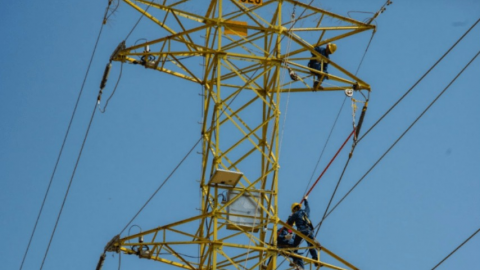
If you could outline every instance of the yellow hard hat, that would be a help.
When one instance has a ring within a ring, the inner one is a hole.
[[[293,211],[297,206],[300,207],[301,207],[301,204],[299,203],[293,203],[291,206],[291,210],[293,213]]]
[[[332,54],[336,51],[337,47],[337,45],[333,43],[328,43],[327,46],[327,48],[330,54]]]

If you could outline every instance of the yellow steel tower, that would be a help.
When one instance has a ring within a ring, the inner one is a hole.
[[[116,236],[107,244],[105,251],[135,255],[185,269],[259,269],[272,256],[269,269],[276,269],[278,254],[287,257],[292,256],[292,250],[278,250],[275,245],[277,228],[284,226],[293,229],[278,218],[277,208],[280,99],[282,93],[313,91],[312,72],[325,73],[311,69],[306,65],[311,58],[329,62],[328,85],[324,84],[318,92],[350,89],[371,91],[369,85],[332,61],[315,51],[313,47],[327,44],[367,30],[375,30],[373,25],[346,18],[298,1],[288,0],[242,0],[178,1],[122,0],[158,26],[164,32],[163,37],[129,47],[122,42],[112,56],[111,60],[138,65],[172,75],[203,86],[204,116],[202,129],[203,145],[202,173],[200,185],[202,196],[201,215],[125,237]],[[333,269],[356,269],[353,265],[311,240],[306,240],[335,260],[335,264],[323,262],[321,257],[318,265]],[[303,257],[307,267],[315,267],[311,258]],[[291,80],[289,70],[296,74],[298,80]],[[193,252],[199,255],[197,259],[185,255]],[[167,260],[165,253],[171,254]]]

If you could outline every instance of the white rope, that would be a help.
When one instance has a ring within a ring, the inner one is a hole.
[[[283,121],[282,128],[280,135],[279,146],[278,158],[278,162],[280,162],[280,160],[282,145],[284,134],[288,112],[289,103],[291,91],[291,84],[289,84],[289,88],[288,88],[286,105],[285,109],[285,113]],[[291,47],[292,40],[289,38],[287,42],[287,47],[286,51],[285,64],[286,66],[286,61],[288,60],[289,54]],[[295,12],[295,5],[291,16],[292,20],[292,25],[294,25],[296,21]],[[285,74],[283,71],[280,80],[280,85],[282,85],[284,80]]]
[[[280,137],[279,148],[278,161],[280,160],[280,155],[284,132],[286,119],[288,113],[288,107],[291,89],[291,84],[289,84],[289,86],[287,98],[286,109],[283,123],[282,127],[282,131]],[[288,57],[291,47],[292,40],[290,38],[287,43],[286,49],[286,53],[285,62],[288,58]],[[249,245],[243,268],[244,267],[246,270],[246,263],[247,263],[250,251],[251,250],[252,238],[250,238]],[[280,75],[280,82],[278,86],[279,87],[282,85],[285,77],[285,71],[282,71]],[[253,233],[257,215],[258,207],[256,207],[253,223],[252,229],[251,233]],[[294,25],[295,21],[295,6],[294,9],[292,13],[292,22]]]

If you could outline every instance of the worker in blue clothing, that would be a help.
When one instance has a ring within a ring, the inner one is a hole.
[[[293,235],[292,231],[284,227],[283,227],[277,230],[277,247],[282,248],[289,248],[294,247],[293,242]],[[299,258],[291,256],[292,262],[291,266],[296,266],[294,267],[298,270],[303,270],[304,267],[303,260]],[[264,266],[262,268],[266,269],[269,264],[270,264],[272,257],[270,257],[266,265],[262,265]]]
[[[322,72],[328,74],[328,60],[323,60],[323,59],[319,61],[318,58],[311,58],[308,64],[308,67]],[[328,59],[329,59],[329,55],[334,53],[335,52],[337,48],[336,44],[332,43],[328,43],[325,47],[317,46],[314,48],[316,52],[320,53],[323,56]],[[315,72],[311,72],[314,74],[314,91],[315,91],[320,88],[321,89],[320,85],[326,77],[328,80],[328,76],[326,75]],[[312,53],[312,57],[316,57],[316,55]]]
[[[297,230],[303,234],[311,239],[315,240],[313,233],[314,228],[309,218],[310,210],[307,198],[309,197],[307,196],[304,197],[305,204],[305,208],[301,209],[301,203],[293,203],[291,207],[292,213],[287,220],[287,224],[292,226],[295,224]],[[318,261],[318,257],[316,249],[312,247],[313,245],[307,241],[308,246],[313,248],[308,249],[313,260]],[[294,238],[293,246],[298,247],[303,237],[297,234]],[[319,265],[318,263],[315,263],[315,267]]]

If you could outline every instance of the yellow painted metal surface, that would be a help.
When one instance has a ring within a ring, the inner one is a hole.
[[[243,37],[247,37],[248,35],[248,33],[247,22],[235,21],[227,21],[226,23],[225,34],[230,35],[237,35]]]
[[[236,0],[239,2],[244,4],[259,5],[263,5],[263,0]]]
[[[324,45],[376,27],[292,0],[233,0],[229,1],[219,0],[204,1],[195,12],[189,5],[193,1],[184,1],[153,3],[149,0],[122,0],[162,30],[164,34],[147,42],[135,44],[120,50],[112,56],[114,61],[136,64],[142,67],[177,77],[202,86],[204,96],[202,135],[202,172],[200,186],[202,194],[201,215],[152,229],[136,235],[115,238],[106,247],[107,251],[129,254],[184,269],[260,269],[273,256],[269,269],[276,269],[277,256],[300,256],[293,253],[294,249],[277,249],[275,239],[277,228],[285,226],[297,233],[294,229],[280,220],[277,205],[278,195],[280,96],[286,92],[291,93],[312,91],[312,69],[306,66],[312,56],[328,61],[314,50],[315,46]],[[357,89],[371,90],[369,85],[330,59],[329,78],[335,85],[323,87],[322,91],[342,91],[357,84]],[[242,172],[241,178],[235,186],[210,183],[210,177],[217,169]],[[339,264],[319,262],[324,268],[337,269],[358,269],[345,260],[310,239],[305,239]],[[253,201],[255,214],[231,214],[236,201],[241,199]],[[295,8],[306,9],[302,18],[293,18],[290,11]],[[287,67],[295,71],[301,78],[297,81],[291,81],[288,76]],[[184,250],[194,250],[200,257],[196,259],[184,255]],[[302,257],[308,267],[314,268],[312,258]],[[317,22],[311,26],[312,18],[317,18]],[[307,251],[303,245],[299,250]],[[171,254],[167,260],[165,253]],[[313,33],[316,39],[309,38]],[[329,25],[334,20],[336,25]]]

